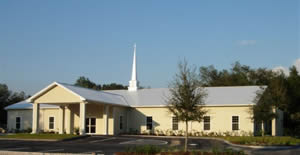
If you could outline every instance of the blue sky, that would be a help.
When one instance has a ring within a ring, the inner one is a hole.
[[[74,83],[79,76],[85,76],[97,83],[109,83],[114,82],[126,85],[130,79],[133,49],[133,44],[137,43],[138,77],[141,85],[155,87],[167,87],[177,69],[177,62],[185,58],[191,64],[198,66],[214,65],[217,69],[228,69],[233,62],[237,61],[255,68],[260,67],[273,68],[279,66],[287,67],[300,57],[299,36],[300,5],[298,0],[282,1],[275,0],[211,1],[153,1],[91,1],[64,1],[60,0],[36,1],[21,1],[1,0],[0,5],[0,83],[6,83],[12,91],[24,91],[31,95],[54,81],[69,83]]]

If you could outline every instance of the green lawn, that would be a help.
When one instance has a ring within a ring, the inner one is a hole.
[[[224,139],[232,143],[238,144],[249,145],[287,145],[285,146],[292,145],[300,145],[300,139],[295,138],[286,136],[287,137],[273,137],[269,136],[261,137],[256,137],[248,136],[250,137],[244,136],[240,136],[242,137],[237,136],[235,137],[218,137]]]
[[[78,135],[62,134],[37,134],[21,133],[16,133],[18,134],[6,135],[0,136],[0,140],[2,138],[8,138],[25,139],[53,139],[60,140],[68,138],[76,137]]]

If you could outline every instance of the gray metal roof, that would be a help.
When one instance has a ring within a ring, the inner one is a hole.
[[[68,84],[60,83],[55,82],[47,87],[47,88],[54,84],[59,85],[77,95],[84,100],[95,101],[117,105],[135,107],[161,107],[167,105],[167,99],[171,96],[170,92],[168,88],[163,88],[141,89],[136,91],[120,90],[97,91]],[[205,102],[206,106],[233,106],[250,105],[255,104],[253,101],[256,96],[256,92],[262,88],[266,88],[267,87],[253,86],[236,86],[232,87],[205,87],[204,89],[207,94]],[[4,109],[8,109],[32,109],[32,105],[27,100],[9,106]],[[40,108],[54,108],[58,106],[52,105],[42,104]],[[40,92],[45,91],[46,89]]]
[[[256,96],[256,92],[262,88],[259,86],[237,86],[233,87],[205,87],[204,89],[207,95],[205,102],[206,106],[228,106],[249,105],[254,104],[253,100]],[[168,88],[156,88],[152,89],[143,89],[136,91],[119,90],[115,90],[107,91],[112,93],[117,94],[124,96],[129,104],[133,107],[162,106],[166,106],[167,104],[166,100],[171,96],[170,92]]]
[[[68,84],[63,83],[59,83],[57,82],[59,84],[73,92],[80,96],[86,100],[106,103],[119,105],[124,106],[129,106],[129,104],[127,103],[122,95],[111,93],[103,91],[98,91],[81,87]]]
[[[32,104],[24,100],[24,101],[19,102],[8,106],[4,108],[6,109],[4,110],[9,110],[24,109],[32,109]],[[59,108],[59,106],[47,104],[40,104],[40,108]]]

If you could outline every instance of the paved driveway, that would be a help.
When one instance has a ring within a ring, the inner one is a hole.
[[[128,147],[138,145],[143,145],[147,144],[156,145],[160,147],[173,147],[182,148],[184,142],[184,138],[146,137],[141,137],[119,136],[92,136],[90,137],[70,141],[50,142],[27,141],[9,140],[0,140],[0,150],[12,151],[31,152],[57,153],[92,153],[94,152],[98,154],[112,154],[115,152],[124,151]],[[212,148],[217,147],[221,149],[224,148],[242,149],[237,147],[233,147],[221,141],[216,140],[204,139],[189,139],[189,148],[194,149],[211,150]],[[246,152],[250,154],[270,154],[274,155],[279,154],[300,154],[300,148],[298,147],[287,149],[246,149]]]

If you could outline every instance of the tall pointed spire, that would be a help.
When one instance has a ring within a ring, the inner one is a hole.
[[[137,80],[137,74],[136,59],[136,44],[134,44],[134,51],[133,60],[132,71],[131,80],[129,81],[129,85],[128,90],[131,91],[136,91],[138,88],[139,82]]]

